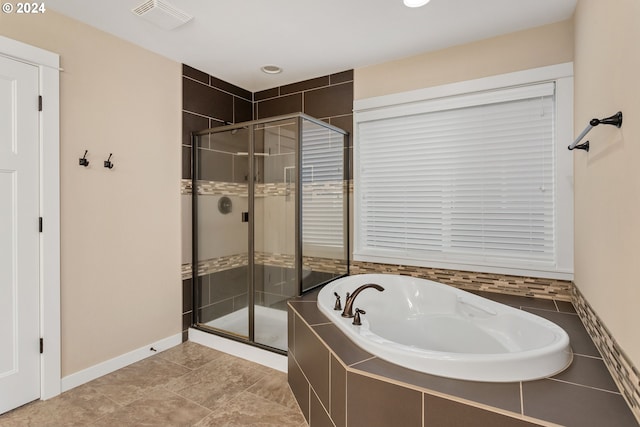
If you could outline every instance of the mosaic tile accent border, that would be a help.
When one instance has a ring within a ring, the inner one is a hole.
[[[181,179],[180,183],[181,185],[180,194],[183,195],[191,195],[192,193],[192,180],[188,179]]]
[[[209,274],[234,268],[248,265],[248,259],[247,254],[238,254],[201,261],[198,266],[198,276]],[[341,273],[346,271],[346,261],[341,260],[317,257],[303,257],[303,266],[317,272],[334,273]],[[259,264],[278,267],[294,268],[294,256],[287,254],[280,254],[257,252],[255,262]],[[182,280],[190,279],[192,276],[191,263],[186,263],[181,265]]]
[[[247,184],[211,181],[198,181],[197,187],[199,195],[221,195],[246,197],[248,191]],[[256,183],[255,193],[257,197],[274,196],[289,196],[295,189],[295,184],[275,183]],[[351,180],[335,182],[317,183],[305,186],[305,190],[326,192],[331,191],[335,191],[340,188],[344,189],[348,187],[352,189],[353,184]],[[181,179],[181,195],[192,195],[192,180]]]
[[[307,268],[313,271],[329,273],[336,273],[341,274],[346,273],[346,261],[344,260],[320,257],[303,257],[303,268]],[[256,253],[256,262],[265,265],[283,267],[294,268],[294,255],[266,253]]]
[[[248,184],[211,181],[198,181],[197,186],[199,196],[200,195],[209,195],[246,196],[248,190],[246,185]],[[181,195],[192,195],[193,185],[191,180],[181,179]]]
[[[470,272],[442,269],[411,266],[383,264],[357,261],[352,261],[350,268],[350,274],[379,273],[387,273],[405,275],[424,278],[467,290],[482,291],[563,301],[571,301],[571,293],[572,283],[568,281],[549,279],[524,277],[484,273]]]
[[[350,274],[381,273],[398,274],[424,278],[467,290],[482,291],[572,302],[572,286],[571,282],[559,280],[491,274],[410,266],[383,264],[353,261],[350,267]],[[239,254],[202,261],[198,265],[198,275],[203,275],[247,265],[248,259],[246,254]],[[336,273],[344,271],[346,262],[342,260],[317,257],[304,257],[303,266],[318,272]],[[257,252],[255,262],[266,265],[293,268],[294,264],[293,255]],[[182,264],[182,280],[191,278],[191,263]]]
[[[200,276],[239,267],[248,265],[248,258],[247,254],[236,254],[200,261],[198,264],[197,275]],[[192,277],[191,263],[184,263],[181,268],[183,281]]]
[[[181,277],[183,281],[192,278],[192,272],[191,267],[192,269],[192,264],[190,263],[183,263],[185,264],[181,264]]]
[[[347,271],[347,261],[339,259],[334,259],[318,257],[303,257],[303,267],[306,267],[313,271],[329,273],[340,274],[345,274]]]
[[[255,262],[259,264],[267,265],[277,267],[294,268],[295,264],[294,255],[290,254],[269,253],[265,252],[255,252]]]
[[[573,304],[586,329],[600,352],[609,371],[634,415],[640,424],[640,373],[619,346],[612,334],[611,334],[602,321],[575,285],[573,287]]]

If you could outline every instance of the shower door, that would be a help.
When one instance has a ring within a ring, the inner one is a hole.
[[[222,132],[203,135],[195,138],[194,143],[198,150],[195,160],[193,191],[197,191],[197,197],[193,198],[195,216],[194,227],[194,258],[197,262],[197,279],[194,283],[196,324],[243,339],[249,339],[250,333],[248,312],[251,292],[249,261],[249,236],[250,230],[248,216],[250,199],[249,170],[250,132],[246,127]]]
[[[254,150],[253,165],[257,175],[254,188],[253,218],[254,286],[254,342],[285,351],[287,347],[287,315],[286,300],[297,295],[299,291],[296,270],[296,180],[296,167],[298,147],[298,120],[294,118],[254,125]]]
[[[195,215],[194,251],[197,262],[197,284],[195,292],[196,324],[200,327],[274,349],[287,351],[287,323],[286,300],[299,294],[296,267],[296,172],[298,123],[295,118],[263,124],[255,123],[209,132],[196,138],[197,152],[193,186],[198,196],[194,197]]]

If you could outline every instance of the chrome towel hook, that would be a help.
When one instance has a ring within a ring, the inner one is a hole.
[[[600,124],[604,124],[613,125],[620,129],[621,125],[622,125],[623,115],[620,111],[615,114],[609,117],[601,119],[596,118],[592,119],[584,130],[568,148],[569,150],[580,149],[584,150],[589,151],[589,140],[582,144],[578,144],[586,135],[592,128]]]

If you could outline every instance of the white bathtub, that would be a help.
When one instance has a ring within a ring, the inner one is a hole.
[[[422,372],[457,379],[493,382],[506,382],[532,380],[551,376],[567,368],[573,359],[567,333],[557,325],[540,317],[437,282],[405,276],[381,274],[367,274],[346,277],[327,284],[320,292],[318,298],[318,308],[353,341],[363,349],[389,362]],[[335,300],[334,292],[339,293],[344,308],[346,294],[367,283],[379,284],[386,289],[382,292],[372,289],[363,290],[355,300],[353,307],[365,310],[360,327],[352,325],[353,319],[341,317],[341,311],[333,311]]]

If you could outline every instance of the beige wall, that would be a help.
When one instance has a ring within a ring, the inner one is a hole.
[[[0,15],[0,34],[60,54],[63,71],[60,75],[61,89],[61,246],[62,372],[65,376],[174,334],[181,332],[180,211],[181,65],[49,10],[43,15]],[[77,165],[85,150],[89,150],[90,165],[87,169]],[[114,170],[106,170],[101,164],[113,152]]]
[[[622,110],[624,117],[622,129],[601,125],[589,132],[590,152],[574,152],[575,206],[575,283],[587,299],[636,366],[640,366],[640,313],[638,306],[640,298],[640,97],[638,93],[640,70],[640,2],[636,0],[619,0],[612,4],[598,0],[579,0],[575,15],[575,134],[581,132],[591,118],[603,118]]]
[[[560,63],[574,60],[575,74],[575,135],[579,133],[593,117],[606,117],[622,109],[626,120],[621,130],[602,125],[590,132],[591,152],[569,153],[574,157],[575,201],[575,282],[636,366],[640,366],[640,336],[637,330],[640,318],[637,308],[640,297],[640,123],[634,118],[640,117],[640,98],[637,93],[640,59],[638,44],[640,40],[640,3],[636,0],[622,0],[614,7],[600,0],[579,0],[574,19],[512,34],[355,70],[355,99],[362,99]]]
[[[361,99],[435,86],[454,82],[463,81],[572,61],[573,57],[573,20],[557,23],[493,38],[368,67],[356,69],[354,75],[354,99]]]

